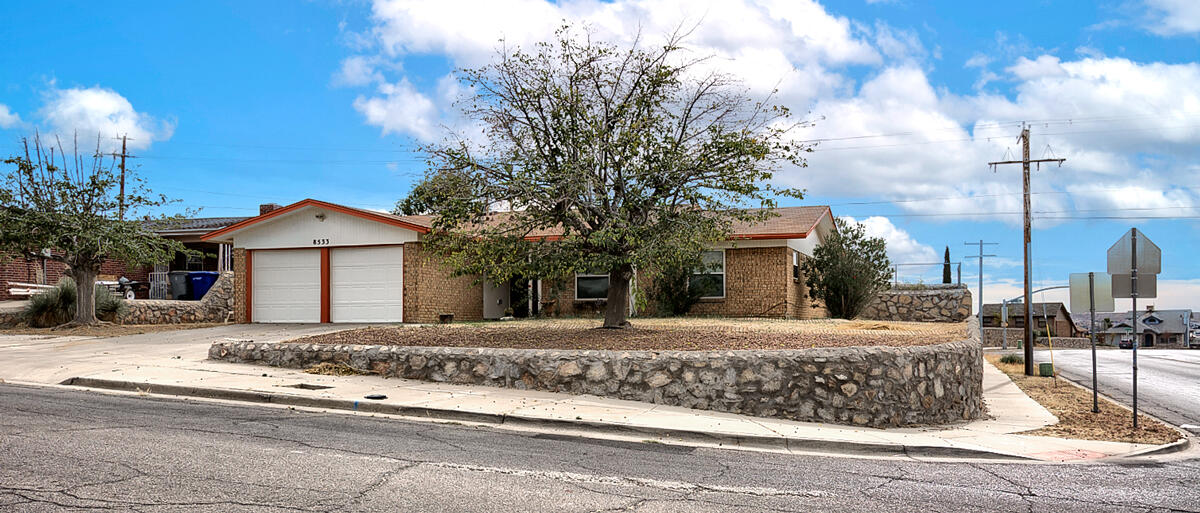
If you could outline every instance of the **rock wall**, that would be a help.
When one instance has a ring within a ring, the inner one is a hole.
[[[1016,347],[1018,341],[1024,339],[1024,332],[1023,328],[1008,328],[986,327],[982,329],[982,341],[984,347],[1001,347],[1004,342],[1004,333],[1007,329],[1007,339],[1009,347]]]
[[[22,310],[16,309],[7,309],[5,310],[0,310],[0,327],[4,327],[15,326],[23,322],[24,318]]]
[[[1004,342],[1004,331],[1008,330],[1008,347],[1013,348],[1017,347],[1017,343],[1024,338],[1024,328],[1008,328],[986,327],[982,331],[984,347],[1002,347]],[[1054,348],[1066,349],[1087,348],[1091,347],[1090,339],[1086,337],[1054,337],[1052,341]],[[1036,337],[1035,342],[1035,347],[1047,347],[1049,340],[1045,337]],[[1104,341],[1098,338],[1097,347],[1104,347]]]
[[[890,321],[941,322],[962,322],[972,315],[971,293],[962,285],[929,285],[918,288],[894,288],[881,292],[874,301],[867,306],[859,316],[860,319],[866,319]]]
[[[769,351],[595,351],[260,343],[249,341],[216,342],[209,348],[210,359],[304,369],[322,362],[341,362],[388,377],[591,395],[759,416],[877,427],[942,423],[978,418],[982,413],[982,351],[973,320],[963,341],[916,347],[862,347]]]
[[[234,273],[226,271],[222,274],[201,300],[197,301],[175,300],[126,300],[127,311],[118,321],[123,324],[165,324],[188,323],[217,323],[230,321],[234,305]]]

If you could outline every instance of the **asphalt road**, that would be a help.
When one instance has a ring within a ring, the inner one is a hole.
[[[1138,353],[1138,404],[1140,410],[1177,426],[1188,425],[1200,426],[1200,350],[1140,349]],[[1132,405],[1132,350],[1103,349],[1097,351],[1097,373],[1100,392],[1121,401],[1127,405]],[[1054,359],[1060,375],[1091,388],[1091,350],[1055,350]],[[1049,356],[1043,351],[1039,351],[1037,361],[1049,361]],[[1192,432],[1200,434],[1200,428],[1192,428]]]
[[[1117,465],[1052,465],[949,463],[816,457],[583,439],[464,426],[155,398],[0,385],[0,511],[120,510],[125,511],[670,511],[921,511],[1200,511],[1200,460]]]

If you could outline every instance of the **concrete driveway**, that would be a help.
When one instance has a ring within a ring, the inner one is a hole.
[[[362,325],[340,324],[231,324],[208,328],[159,332],[117,337],[56,336],[36,335],[0,335],[0,379],[40,383],[57,383],[71,377],[130,367],[203,368],[213,363],[207,360],[207,352],[212,342],[228,338],[248,339],[264,342],[279,341],[302,336],[356,328]]]
[[[1140,410],[1176,425],[1200,425],[1200,350],[1143,349],[1138,351],[1138,401]],[[1132,405],[1132,350],[1100,349],[1097,353],[1099,391],[1128,405]],[[1061,375],[1091,388],[1091,351],[1086,349],[1055,350],[1054,360]],[[1049,361],[1050,357],[1047,351],[1038,351],[1037,362]],[[1189,429],[1194,433],[1200,434],[1200,426]]]

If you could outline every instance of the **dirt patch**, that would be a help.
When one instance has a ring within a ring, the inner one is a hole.
[[[116,337],[148,333],[205,328],[222,325],[215,323],[185,323],[183,324],[137,325],[106,324],[86,327],[75,327],[67,329],[19,327],[0,329],[0,335],[31,335]]]
[[[320,375],[340,376],[369,375],[375,374],[375,372],[355,368],[343,363],[324,362],[308,368],[303,371],[306,373]]]
[[[291,342],[302,343],[543,349],[600,350],[750,350],[805,349],[817,347],[882,346],[917,346],[963,340],[965,331],[963,324],[903,323],[882,323],[886,328],[864,328],[841,320],[801,321],[703,319],[635,319],[632,328],[620,330],[597,329],[601,322],[594,320],[569,319],[424,326],[374,327],[306,337]]]
[[[1000,363],[1001,354],[986,354],[987,361],[1004,372],[1029,396],[1059,418],[1059,423],[1024,433],[1032,435],[1095,440],[1155,444],[1162,444],[1175,441],[1180,437],[1177,432],[1165,425],[1144,415],[1139,415],[1139,429],[1132,428],[1131,411],[1102,397],[1099,402],[1100,413],[1092,413],[1092,395],[1090,391],[1079,387],[1062,379],[1024,375],[1023,363],[1011,364]]]

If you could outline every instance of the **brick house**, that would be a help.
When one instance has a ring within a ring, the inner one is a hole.
[[[1064,304],[1060,302],[1050,302],[1048,303],[1033,303],[1031,308],[1033,317],[1035,330],[1047,330],[1048,325],[1050,337],[1074,337],[1081,336],[1081,332],[1075,324]],[[1002,306],[998,304],[984,304],[983,309],[983,328],[997,328],[1002,327],[1001,318]],[[1010,303],[1007,309],[1008,313],[1007,328],[1024,328],[1024,305],[1020,303]]]
[[[564,280],[513,280],[503,284],[454,276],[422,248],[423,237],[430,232],[430,219],[425,216],[400,216],[307,199],[203,235],[202,241],[231,245],[235,284],[235,318],[240,322],[437,322],[440,316],[451,314],[455,320],[496,319],[511,311],[518,314],[590,315],[602,309],[608,278],[604,275],[581,274]],[[703,257],[712,265],[700,274],[711,291],[692,312],[699,315],[752,316],[787,318],[824,317],[824,309],[812,305],[798,267],[835,227],[829,207],[790,207],[777,209],[780,215],[753,226],[735,226],[730,240],[714,245]],[[635,294],[645,293],[649,284],[643,272],[633,288]]]
[[[133,281],[150,282],[152,278],[166,280],[165,274],[174,271],[222,271],[231,267],[231,256],[228,246],[203,241],[199,238],[207,233],[247,219],[247,217],[213,217],[185,219],[168,223],[146,221],[158,235],[181,242],[185,248],[198,251],[201,255],[176,254],[172,261],[153,266],[131,266],[116,260],[107,260],[102,264],[99,276],[101,280],[113,281],[123,276]],[[0,255],[0,301],[27,298],[9,293],[9,282],[49,285],[56,284],[66,273],[66,264],[44,258],[30,258],[12,255]],[[137,298],[149,298],[149,290],[139,290]],[[260,213],[279,206],[269,204],[260,206]]]

